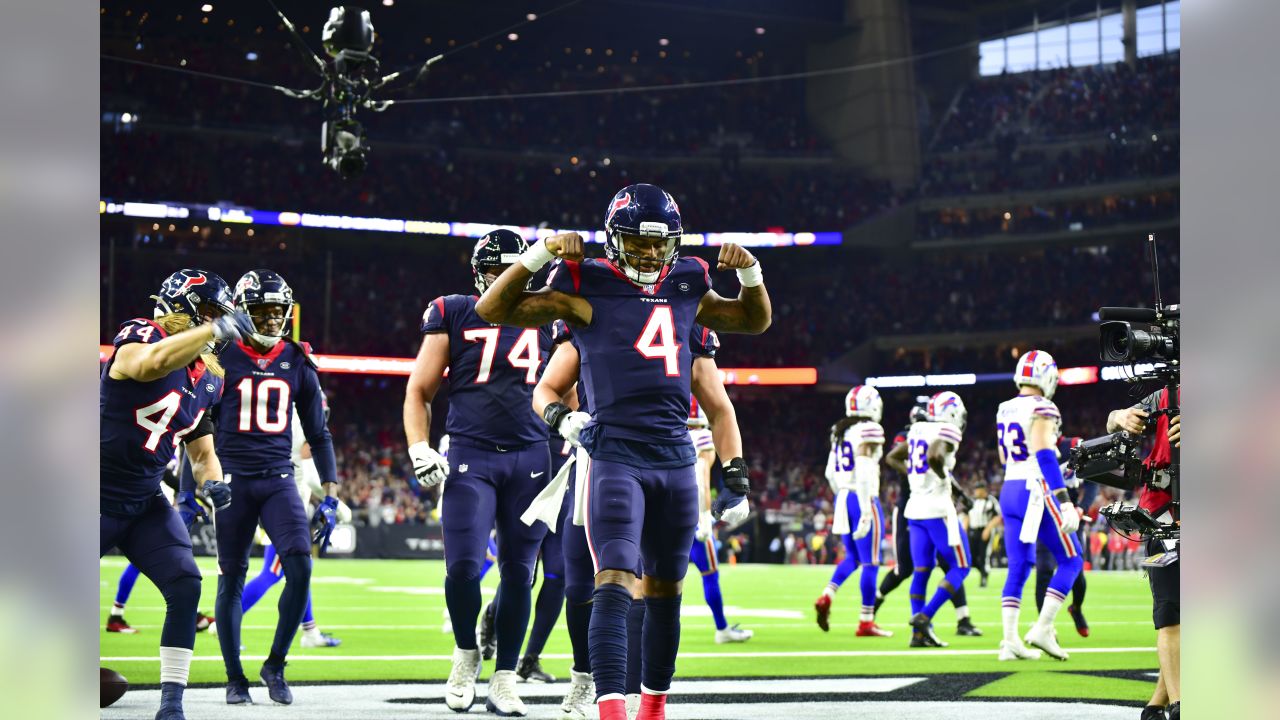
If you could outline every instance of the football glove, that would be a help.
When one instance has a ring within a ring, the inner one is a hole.
[[[1076,532],[1079,526],[1081,518],[1081,514],[1074,504],[1068,501],[1060,504],[1059,509],[1062,520],[1062,530],[1068,534],[1072,534]],[[1053,500],[1048,501],[1053,503]]]
[[[337,521],[338,499],[327,495],[317,508],[311,519],[312,537],[312,543],[320,546],[320,553],[323,554],[329,543],[330,538]]]
[[[232,498],[232,491],[229,485],[223,481],[213,480],[209,480],[202,484],[200,491],[201,496],[206,499],[216,512],[224,509],[230,505]]]
[[[255,331],[252,321],[246,313],[237,311],[217,318],[212,323],[214,339],[219,342],[235,341],[250,338]]]
[[[197,499],[193,491],[181,491],[176,496],[176,507],[182,521],[187,528],[189,533],[193,532],[196,525],[201,522],[209,522],[209,517],[207,512]]]
[[[712,513],[715,518],[731,525],[737,525],[746,520],[750,512],[747,494],[750,490],[745,461],[740,457],[731,460],[722,467],[724,487],[718,494],[712,505]]]
[[[415,477],[422,490],[430,489],[443,482],[446,478],[449,471],[447,461],[425,441],[420,441],[409,446],[408,451],[413,464]]]
[[[862,539],[870,533],[872,525],[871,521],[872,509],[870,503],[866,503],[864,507],[860,507],[860,516],[856,527],[852,533],[852,539],[857,540]]]

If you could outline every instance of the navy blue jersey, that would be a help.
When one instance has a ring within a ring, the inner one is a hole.
[[[316,367],[306,348],[289,340],[282,340],[267,352],[261,353],[241,341],[228,345],[218,356],[226,371],[226,391],[216,410],[216,450],[224,471],[229,474],[254,476],[292,472],[292,423],[295,406],[306,439],[310,445],[322,483],[337,482],[331,437],[325,420],[323,395]]]
[[[548,278],[548,287],[587,298],[593,309],[593,320],[588,326],[572,328],[580,355],[582,381],[588,385],[593,411],[592,424],[602,426],[607,437],[665,445],[689,445],[686,423],[689,409],[692,352],[689,340],[701,298],[712,287],[707,266],[700,258],[678,258],[653,286],[637,286],[609,262],[592,258],[578,263],[558,259]]]
[[[154,381],[117,380],[109,377],[114,355],[102,367],[100,390],[100,496],[104,510],[116,514],[130,514],[135,508],[141,511],[155,494],[180,441],[194,430],[210,407],[218,401],[223,389],[223,380],[209,372],[201,361]],[[154,344],[166,337],[164,330],[149,319],[134,319],[122,324],[114,340],[115,349],[133,343]]]
[[[492,324],[481,319],[474,311],[478,296],[451,295],[434,299],[423,315],[421,333],[447,333],[449,340],[449,406],[445,429],[452,439],[463,438],[501,448],[516,448],[548,440],[548,427],[532,410],[532,394],[551,347],[551,331],[549,327],[529,329]]]

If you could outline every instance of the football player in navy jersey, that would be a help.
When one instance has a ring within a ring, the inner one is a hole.
[[[271,649],[259,673],[273,702],[290,705],[293,696],[284,677],[285,658],[307,606],[311,573],[311,546],[314,541],[323,550],[336,521],[336,461],[325,415],[323,392],[308,348],[286,339],[293,309],[293,292],[281,275],[261,268],[244,274],[235,287],[235,305],[250,317],[253,330],[241,341],[228,345],[219,355],[226,370],[227,391],[218,407],[216,445],[226,477],[236,491],[230,506],[214,514],[220,576],[215,611],[218,622],[218,636],[228,679],[226,696],[228,704],[252,703],[240,658],[242,596],[255,529],[260,523],[276,549],[286,582],[278,603],[279,617]],[[296,409],[326,496],[310,520],[296,488],[292,458],[292,417]]]
[[[691,354],[686,341],[694,322],[720,332],[761,333],[771,324],[771,310],[758,261],[743,248],[730,244],[720,247],[719,269],[736,269],[743,288],[737,299],[726,299],[712,291],[708,265],[698,258],[679,258],[677,249],[683,232],[679,208],[671,195],[654,185],[636,184],[617,192],[606,212],[605,260],[582,260],[583,240],[576,232],[554,235],[529,249],[486,290],[474,308],[482,319],[530,328],[561,318],[573,327],[581,358],[581,374],[592,400],[592,415],[572,411],[563,403],[548,404],[542,416],[549,426],[588,452],[586,533],[597,572],[589,644],[601,720],[626,718],[624,696],[627,661],[627,621],[638,564],[643,556],[645,604],[642,720],[662,718],[678,651],[680,595],[698,516],[694,450],[686,426],[689,411]],[[748,516],[746,467],[742,458],[731,458],[724,465],[724,487],[712,511],[732,523]],[[528,279],[558,256],[560,260],[542,291],[527,292]]]
[[[102,369],[100,392],[100,556],[115,547],[160,589],[167,607],[160,642],[161,706],[156,720],[184,720],[182,700],[192,654],[202,578],[193,558],[189,534],[178,512],[161,494],[160,483],[180,441],[185,444],[199,490],[216,509],[231,503],[231,490],[222,480],[207,411],[223,391],[222,369],[211,352],[216,345],[247,335],[252,329],[247,316],[233,312],[228,285],[217,275],[201,270],[183,269],[166,278],[157,297],[153,320],[139,318],[123,323],[114,340],[115,352]],[[194,495],[182,501],[195,503]]]
[[[431,301],[424,314],[421,329],[425,337],[407,385],[404,412],[405,431],[417,481],[428,489],[445,481],[441,499],[446,569],[445,592],[455,640],[453,667],[444,693],[447,706],[461,712],[473,705],[481,661],[474,630],[481,609],[480,576],[490,531],[496,523],[500,580],[495,621],[497,645],[495,670],[490,679],[486,708],[502,716],[523,716],[528,711],[515,690],[517,662],[529,619],[534,566],[547,526],[541,523],[523,524],[520,516],[551,478],[547,427],[531,409],[532,392],[550,342],[550,330],[492,324],[475,313],[476,295],[447,295]],[[528,248],[524,240],[511,230],[498,229],[479,239],[471,259],[475,287],[481,292]],[[447,367],[449,375],[449,409],[445,428],[450,439],[448,463],[428,445],[430,407]]]
[[[588,630],[591,617],[595,572],[586,540],[582,511],[575,501],[581,497],[583,466],[587,460],[584,452],[562,437],[563,449],[569,454],[564,462],[574,461],[569,487],[565,494],[557,533],[563,555],[565,608],[566,624],[571,643],[573,658],[570,675],[570,687],[561,704],[562,720],[585,720],[595,697],[588,643]],[[578,382],[580,356],[573,339],[572,331],[564,321],[556,320],[552,330],[554,349],[534,392],[533,409],[539,413],[548,405],[560,401],[577,411],[590,412],[586,386]]]

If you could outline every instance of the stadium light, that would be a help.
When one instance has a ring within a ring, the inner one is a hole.
[[[184,218],[202,216],[214,222],[230,222],[248,225],[267,225],[309,227],[331,229],[479,238],[498,228],[508,228],[530,242],[561,232],[578,232],[587,242],[604,243],[604,231],[569,228],[561,229],[472,222],[383,218],[255,209],[244,207],[190,203],[144,202],[120,202],[104,199],[100,201],[100,214],[147,218]],[[789,247],[842,244],[842,232],[791,232],[778,228],[767,232],[715,232],[682,236],[682,244],[694,246],[718,246],[731,242],[747,247]],[[601,164],[611,164],[607,157]]]

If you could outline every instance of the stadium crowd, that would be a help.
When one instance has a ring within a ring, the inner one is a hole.
[[[1092,134],[1097,137],[1137,130],[1158,132],[1179,126],[1180,78],[1179,53],[1140,58],[1133,69],[1123,63],[1068,68],[976,78],[963,89],[955,108],[943,120],[932,149],[942,151],[990,145],[999,148],[1035,141]]]

